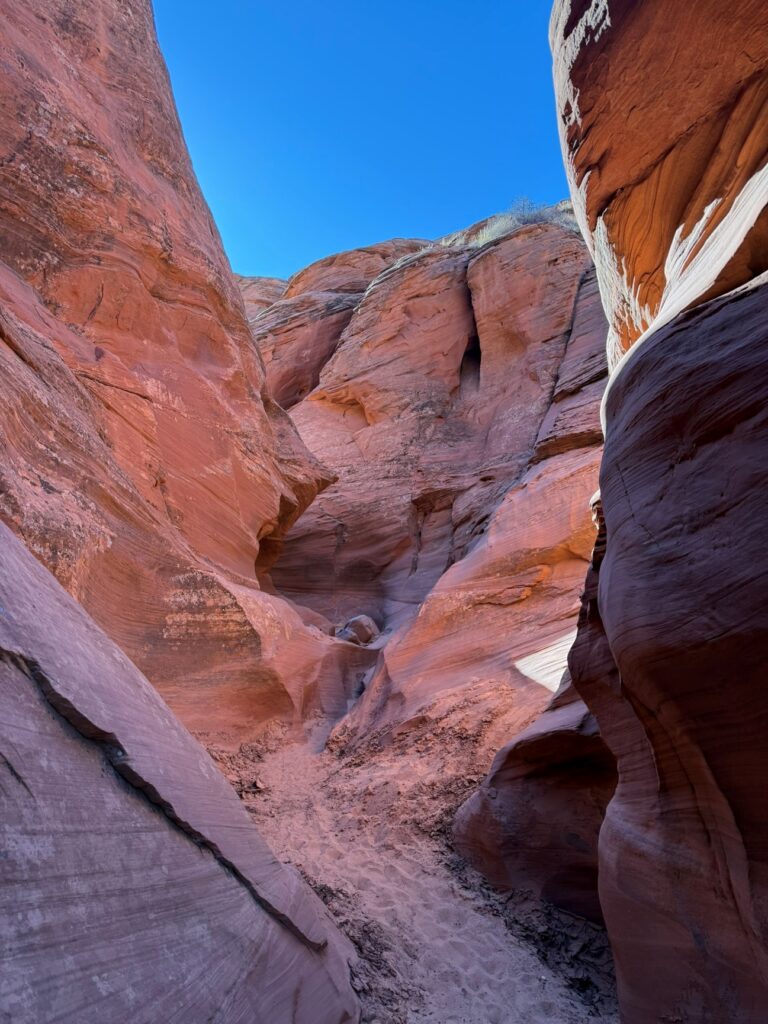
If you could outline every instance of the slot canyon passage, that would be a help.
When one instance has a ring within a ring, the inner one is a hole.
[[[542,1024],[764,1024],[768,1019],[768,741],[768,564],[764,500],[768,470],[768,8],[757,0],[670,5],[662,0],[555,0],[550,26],[557,116],[571,199],[547,208],[522,205],[439,239],[397,238],[323,258],[285,280],[233,275],[191,166],[147,0],[29,0],[0,11],[0,389],[0,681],[1,921],[0,1020],[5,1024]]]

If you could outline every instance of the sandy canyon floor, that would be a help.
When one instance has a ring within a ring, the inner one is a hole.
[[[358,951],[359,961],[353,969],[353,983],[363,1003],[363,1024],[581,1024],[592,1019],[611,1024],[617,1021],[610,956],[603,930],[546,906],[525,893],[497,894],[450,849],[450,825],[454,812],[484,770],[474,742],[448,721],[431,736],[416,738],[407,734],[390,745],[345,752],[333,737],[326,743],[330,725],[317,721],[308,739],[275,738],[273,743],[245,745],[235,754],[212,751],[277,855],[298,868],[322,899]]]

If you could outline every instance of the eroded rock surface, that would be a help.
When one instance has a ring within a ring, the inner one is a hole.
[[[346,326],[372,280],[399,259],[424,247],[424,240],[395,239],[369,248],[352,250],[324,258],[292,276],[272,303],[256,306],[253,296],[259,296],[259,303],[268,293],[264,278],[239,279],[255,341],[263,358],[270,395],[286,409],[293,406],[317,386],[320,372],[333,353]]]
[[[456,849],[500,890],[519,889],[531,891],[550,903],[590,920],[601,921],[603,917],[598,895],[598,836],[616,781],[615,760],[602,739],[595,720],[569,682],[536,721],[500,750],[481,788],[461,807],[454,823]]]
[[[728,291],[768,269],[768,214],[764,211],[768,184],[768,10],[762,0],[743,0],[727,5],[715,0],[675,6],[674,15],[665,0],[556,0],[551,25],[560,131],[575,211],[594,256],[611,330],[608,353],[612,364],[647,330],[654,330],[696,302]]]
[[[3,857],[0,861],[4,913],[0,1015],[19,1024],[56,1020],[78,1024],[101,1024],[105,1020],[205,1020],[344,1024],[359,1021],[359,1010],[349,982],[348,962],[355,957],[297,872],[278,863],[251,823],[240,801],[202,749],[182,727],[147,680],[4,525],[0,524],[0,675],[3,687],[0,770],[3,799]]]
[[[469,246],[433,246],[400,261],[371,284],[321,371],[317,388],[290,411],[306,444],[339,477],[294,527],[272,575],[277,588],[338,622],[360,611],[391,627],[412,617],[433,585],[484,531],[491,511],[530,461],[540,427],[550,408],[567,408],[569,385],[557,383],[571,329],[589,336],[599,305],[583,247],[573,235],[551,224],[524,227],[477,250]],[[592,419],[585,405],[583,426],[562,422],[549,427],[562,451],[594,445],[600,435],[592,406]],[[598,364],[591,379],[598,382],[605,369]]]
[[[599,896],[615,954],[622,1021],[760,1022],[768,1018],[766,831],[761,799],[767,712],[762,667],[768,647],[768,582],[762,504],[768,472],[765,402],[768,387],[766,298],[768,174],[768,15],[764,5],[746,0],[727,7],[710,2],[680,11],[670,32],[669,6],[653,0],[636,3],[556,3],[552,24],[558,97],[574,203],[594,254],[604,302],[612,327],[612,362],[623,354],[608,384],[605,406],[606,443],[600,478],[605,524],[605,555],[588,572],[577,638],[569,659],[574,686],[594,714],[606,743],[618,760],[618,784],[599,838]]]
[[[763,739],[768,717],[762,673],[768,637],[768,569],[765,556],[762,502],[768,475],[768,424],[763,397],[768,386],[766,287],[709,302],[651,337],[613,383],[607,406],[608,432],[600,483],[609,541],[602,567],[588,577],[579,635],[570,658],[574,683],[597,717],[602,733],[618,759],[619,783],[600,837],[600,896],[615,953],[623,1020],[633,1024],[678,1017],[706,1022],[729,1020],[758,1024],[768,1014],[768,994],[765,848],[768,834],[762,808],[766,754]]]
[[[313,708],[343,710],[360,674],[360,650],[331,638],[331,626],[260,590],[256,575],[275,559],[284,532],[331,477],[307,452],[285,412],[267,394],[263,367],[252,343],[241,299],[185,149],[147,0],[105,5],[90,1],[33,0],[4,12],[0,96],[0,306],[3,410],[0,513],[55,575],[149,676],[188,725],[234,740],[275,719],[298,721]]]
[[[480,760],[532,722],[557,688],[575,628],[579,591],[595,540],[588,502],[596,486],[601,437],[598,408],[605,380],[605,322],[593,268],[582,244],[559,209],[522,224],[512,215],[497,216],[401,258],[374,279],[363,296],[347,293],[349,324],[336,337],[314,342],[306,331],[301,337],[310,354],[285,346],[285,378],[297,380],[311,363],[319,384],[290,411],[306,444],[338,477],[293,527],[270,574],[277,589],[338,623],[337,634],[353,616],[371,615],[384,631],[372,646],[381,649],[376,665],[366,674],[364,693],[332,733],[332,748],[372,753],[392,742],[426,743],[446,728],[457,729]],[[525,770],[502,766],[505,750],[478,800],[492,787],[502,794],[491,815],[476,806],[462,815],[456,829],[460,848],[496,885],[532,891],[577,913],[600,919],[596,888],[597,832],[614,780],[612,761],[582,703],[545,718],[538,757],[552,762],[534,800]],[[257,342],[269,350],[273,340],[257,328],[281,318],[285,299],[254,320]],[[568,777],[579,758],[584,764],[580,782],[594,769],[590,794],[577,804],[578,783]],[[502,833],[513,819],[520,827],[515,837]]]

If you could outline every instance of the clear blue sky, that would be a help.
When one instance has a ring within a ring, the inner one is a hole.
[[[159,38],[169,69],[186,138],[200,182],[219,227],[234,270],[244,274],[286,276],[320,256],[397,236],[436,237],[504,209],[521,196],[549,204],[567,195],[557,138],[547,37],[550,0],[292,0],[153,0]]]

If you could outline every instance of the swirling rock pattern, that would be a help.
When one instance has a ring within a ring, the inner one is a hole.
[[[768,566],[765,553],[762,501],[768,477],[768,425],[764,397],[768,381],[766,286],[706,303],[655,334],[617,377],[607,403],[608,433],[600,479],[608,542],[604,562],[588,579],[579,633],[569,660],[575,685],[597,717],[604,738],[618,759],[619,781],[600,836],[600,897],[615,954],[623,1022],[639,1024],[652,1020],[736,1021],[757,1024],[768,1015],[766,827],[763,804],[768,713],[762,670],[768,642]]]
[[[640,337],[669,321],[692,304],[729,291],[768,269],[768,12],[762,0],[740,0],[727,6],[716,0],[672,7],[662,0],[557,0],[552,14],[551,31],[560,133],[576,213],[595,260],[610,328],[609,359],[613,366]]]
[[[277,863],[238,799],[205,752],[181,726],[146,679],[4,525],[0,523],[0,673],[4,693],[0,746],[0,787],[3,793],[2,856],[0,860],[4,918],[0,948],[3,964],[0,1016],[21,1024],[54,1020],[75,1024],[101,1024],[106,1020],[232,1022],[354,1024],[360,1016],[350,984],[348,963],[355,955],[296,871]]]
[[[768,716],[762,666],[768,646],[768,579],[761,504],[768,474],[766,270],[768,266],[768,17],[764,4],[742,0],[728,6],[707,2],[675,11],[673,32],[670,7],[656,0],[565,2],[553,11],[552,38],[563,144],[577,214],[592,250],[611,331],[608,356],[615,365],[604,404],[605,448],[600,478],[606,530],[604,559],[588,572],[578,632],[569,660],[573,684],[592,712],[618,764],[618,784],[599,837],[599,894],[615,956],[624,1024],[654,1021],[741,1022],[755,1024],[768,1018],[766,832],[761,795]]]
[[[361,652],[330,637],[331,627],[261,590],[256,577],[276,558],[285,531],[331,477],[303,447],[287,415],[267,394],[263,368],[252,342],[239,292],[192,171],[157,44],[148,0],[105,5],[94,0],[36,0],[4,11],[1,47],[4,72],[0,86],[0,269],[3,463],[0,469],[0,514],[149,677],[189,725],[229,743],[272,720],[297,721],[311,708],[342,710],[359,674]],[[272,281],[262,293],[277,295],[281,284]]]

